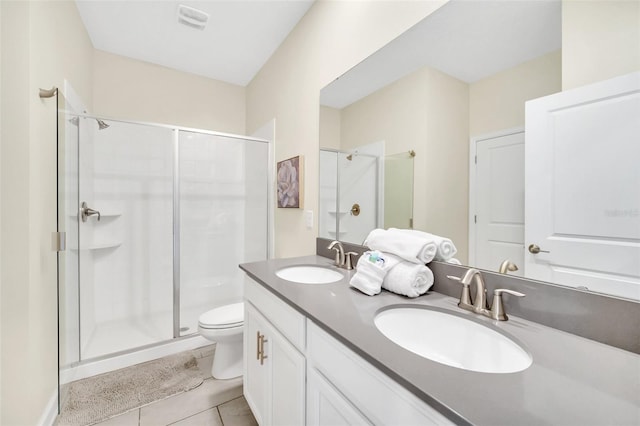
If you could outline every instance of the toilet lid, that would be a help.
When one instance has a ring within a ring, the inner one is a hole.
[[[244,302],[237,303],[226,305],[208,311],[199,317],[199,325],[204,328],[216,328],[237,326],[242,324],[244,320]]]

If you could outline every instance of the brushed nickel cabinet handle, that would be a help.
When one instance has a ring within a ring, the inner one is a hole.
[[[260,360],[260,362],[261,366],[262,365],[264,364],[264,360],[268,358],[268,356],[264,354],[264,343],[269,341],[267,340],[269,339],[265,339],[265,335],[262,335],[261,338]]]
[[[259,360],[260,360],[261,350],[261,338],[260,333],[261,332],[257,331],[256,350],[256,359]]]

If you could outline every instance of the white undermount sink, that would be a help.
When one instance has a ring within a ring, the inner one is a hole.
[[[384,336],[403,348],[430,360],[465,370],[489,373],[511,373],[524,370],[531,365],[532,359],[528,352],[515,342],[506,336],[485,326],[458,316],[432,309],[403,307],[389,309],[379,313],[374,320],[376,326]]]
[[[314,265],[298,265],[287,267],[277,270],[276,275],[281,278],[288,281],[305,284],[326,284],[336,282],[343,279],[344,275],[337,270],[326,267]]]

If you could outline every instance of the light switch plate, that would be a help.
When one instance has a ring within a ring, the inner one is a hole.
[[[312,229],[313,227],[313,211],[311,210],[305,210],[304,213],[305,225],[308,229]]]

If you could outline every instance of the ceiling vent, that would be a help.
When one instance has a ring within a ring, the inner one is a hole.
[[[209,15],[203,11],[190,7],[183,5],[179,5],[177,15],[178,23],[182,24],[195,29],[202,30],[204,29],[209,19]]]

